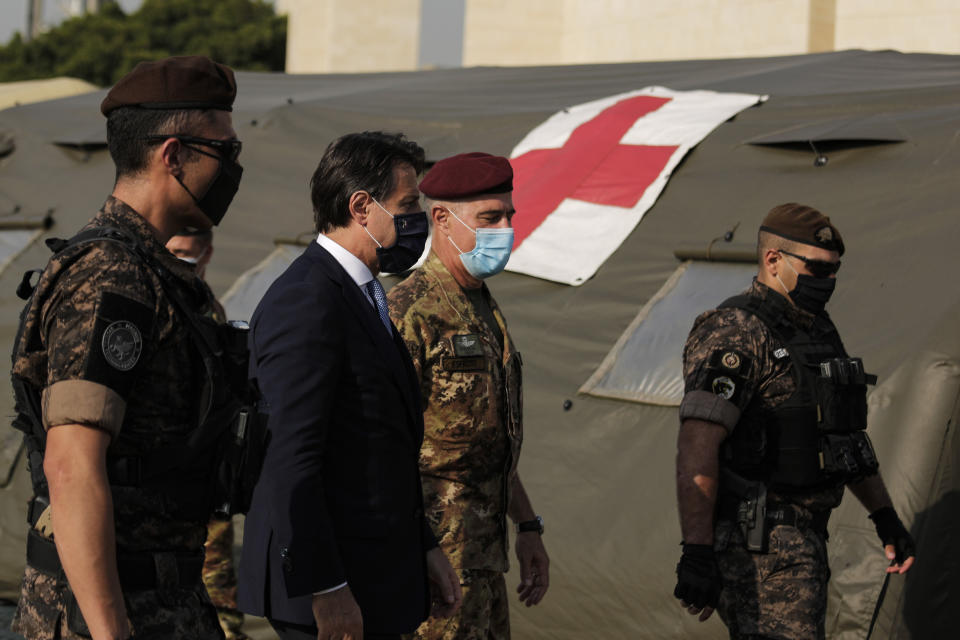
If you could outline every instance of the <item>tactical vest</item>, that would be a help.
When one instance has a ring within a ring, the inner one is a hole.
[[[143,456],[116,456],[107,451],[107,474],[111,486],[151,488],[165,495],[174,515],[185,520],[206,522],[212,515],[223,517],[247,511],[261,466],[267,442],[266,421],[256,410],[257,392],[247,381],[248,356],[245,323],[219,324],[195,312],[176,278],[129,233],[113,227],[98,227],[83,231],[69,240],[49,239],[46,244],[57,256],[73,250],[66,258],[65,267],[82,255],[81,246],[93,242],[117,242],[156,274],[179,316],[186,322],[191,339],[201,356],[205,382],[200,397],[200,413],[196,428],[183,441],[168,445]],[[12,426],[24,433],[34,496],[30,503],[28,519],[32,527],[49,504],[49,490],[42,468],[47,435],[42,423],[41,390],[24,378],[13,376],[16,416]],[[29,280],[36,271],[27,271],[17,291],[19,297],[28,301],[35,291]],[[19,344],[25,325],[28,303],[23,312],[15,343]]]
[[[876,383],[876,377],[865,373],[860,358],[848,358],[835,327],[824,314],[817,318],[809,329],[800,328],[786,320],[781,310],[768,300],[748,295],[738,295],[727,300],[718,307],[740,309],[755,315],[775,336],[773,358],[790,357],[795,385],[794,393],[785,401],[773,408],[762,407],[758,396],[746,407],[737,426],[722,448],[721,461],[724,466],[748,479],[763,481],[770,486],[783,490],[813,490],[856,480],[876,473],[878,464],[871,442],[865,431],[867,424],[866,386]]]

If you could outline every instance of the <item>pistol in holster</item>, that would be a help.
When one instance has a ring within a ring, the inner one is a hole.
[[[747,550],[753,552],[766,553],[768,545],[768,536],[766,512],[767,504],[767,489],[765,483],[758,481],[750,481],[725,468],[721,471],[722,481],[721,487],[738,498],[735,519],[741,531]]]

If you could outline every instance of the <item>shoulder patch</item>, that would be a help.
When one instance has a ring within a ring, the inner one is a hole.
[[[753,359],[741,351],[733,349],[717,349],[712,352],[709,359],[709,367],[719,371],[741,376],[747,376],[751,372],[753,365]]]
[[[143,362],[148,343],[151,338],[154,318],[153,309],[138,301],[116,293],[102,292],[97,305],[92,340],[86,355],[85,379],[102,384],[112,389],[125,398],[132,386],[138,364]]]
[[[725,400],[730,400],[734,395],[737,389],[737,385],[730,377],[724,376],[717,376],[712,379],[711,385],[713,393]]]
[[[143,342],[142,335],[136,324],[126,320],[118,320],[109,324],[104,331],[101,341],[101,346],[104,357],[108,364],[121,371],[128,371],[135,366],[142,352]]]
[[[735,370],[739,369],[741,363],[740,356],[735,352],[730,351],[724,354],[721,358],[721,362],[724,367],[730,369]]]
[[[713,350],[708,357],[706,366],[698,377],[697,388],[711,393],[740,407],[741,397],[744,392],[754,368],[754,360],[742,351],[728,347],[724,347]]]
[[[747,381],[744,377],[733,373],[729,373],[712,369],[707,369],[706,376],[700,389],[711,393],[738,406],[741,398],[742,392],[746,385]]]

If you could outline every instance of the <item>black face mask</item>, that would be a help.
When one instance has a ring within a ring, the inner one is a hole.
[[[218,169],[216,174],[203,195],[199,198],[190,191],[178,176],[178,181],[193,199],[199,208],[214,226],[218,225],[224,216],[238,190],[243,171],[243,167],[235,161],[191,147],[195,152],[218,159]]]
[[[378,247],[376,251],[381,271],[388,273],[402,273],[414,265],[423,253],[428,235],[428,221],[424,211],[393,215],[393,220],[396,233],[396,242],[390,247]]]
[[[833,294],[836,284],[836,278],[817,278],[809,275],[801,274],[797,278],[797,283],[793,290],[788,293],[790,297],[798,307],[814,315],[820,314]]]

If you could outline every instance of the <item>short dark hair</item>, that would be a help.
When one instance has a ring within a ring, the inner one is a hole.
[[[401,164],[410,164],[418,175],[423,171],[425,160],[424,150],[416,143],[406,139],[404,135],[365,131],[361,133],[348,134],[332,142],[326,149],[310,181],[315,227],[318,232],[325,232],[348,225],[350,220],[349,204],[350,198],[356,191],[364,190],[380,201],[390,195],[396,187],[393,168]]]
[[[107,118],[107,139],[108,149],[116,167],[116,178],[135,175],[146,168],[149,149],[157,143],[147,140],[148,136],[162,134],[181,134],[188,135],[198,133],[197,129],[210,116],[210,110],[192,109],[165,110],[145,109],[134,107],[120,107],[111,111]],[[186,162],[192,160],[195,155],[187,146]]]
[[[764,256],[767,250],[772,249],[782,251],[796,252],[800,251],[799,244],[781,236],[761,229],[758,233],[757,250],[758,262],[761,268],[764,262]]]

